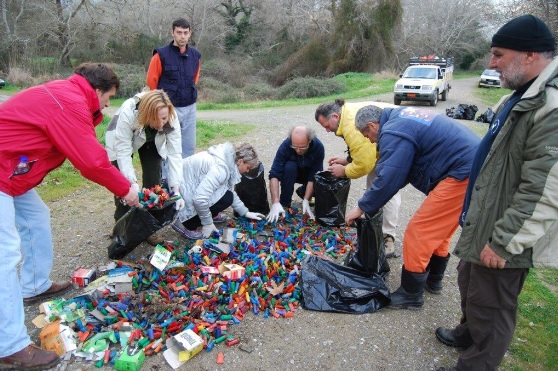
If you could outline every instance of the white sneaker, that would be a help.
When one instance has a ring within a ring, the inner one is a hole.
[[[386,259],[387,258],[393,258],[398,256],[395,253],[395,239],[392,235],[386,234],[384,234],[385,252]]]

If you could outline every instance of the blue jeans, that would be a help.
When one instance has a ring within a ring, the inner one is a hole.
[[[309,169],[305,168],[299,168],[297,163],[293,161],[286,161],[284,167],[283,176],[280,182],[280,202],[283,207],[290,207],[292,200],[292,196],[294,191],[294,187],[295,183],[302,184],[306,189],[307,180]]]
[[[23,298],[35,296],[49,289],[52,283],[49,277],[53,263],[53,246],[50,219],[50,211],[33,188],[21,196],[13,197],[0,191],[0,209],[4,215],[0,228],[0,264],[3,275],[3,281],[0,285],[0,357],[8,356],[23,349],[32,343],[27,333],[24,321],[25,317],[23,302]],[[18,276],[18,266],[23,255],[23,260],[20,270],[21,281]]]
[[[196,145],[196,118],[197,114],[196,103],[185,107],[174,107],[177,114],[181,129],[182,151],[182,158],[189,157],[195,153]],[[161,178],[164,179],[168,179],[168,167],[167,160],[164,160],[162,165]]]
[[[175,107],[178,117],[180,124],[181,129],[182,149],[182,157],[185,158],[190,156],[195,153],[196,145],[196,114],[197,116],[196,103],[185,107]]]

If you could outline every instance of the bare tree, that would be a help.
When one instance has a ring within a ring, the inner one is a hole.
[[[498,0],[496,8],[500,25],[515,17],[525,14],[532,14],[544,20],[547,24],[555,36],[558,36],[558,0]]]
[[[26,0],[1,0],[2,26],[0,29],[0,56],[2,57],[0,61],[0,70],[3,67],[7,69],[11,61],[17,60],[19,55],[22,54],[21,44],[24,45],[30,41],[24,34],[20,34],[19,30],[22,18],[25,14],[27,6]]]
[[[409,57],[421,55],[434,54],[445,57],[449,56],[458,57],[469,54],[473,55],[483,53],[487,39],[482,29],[487,25],[479,15],[483,13],[482,9],[492,4],[487,4],[485,0],[455,0],[451,1],[429,0],[403,0],[403,6],[404,10],[401,36],[396,43],[397,53],[400,60],[397,67],[401,68],[407,61]]]

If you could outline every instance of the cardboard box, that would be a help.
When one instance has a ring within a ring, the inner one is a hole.
[[[163,352],[165,359],[172,368],[176,369],[200,352],[203,348],[203,339],[190,329],[184,331],[166,340],[166,345],[167,349]]]
[[[79,287],[85,287],[91,282],[96,279],[96,273],[94,269],[78,268],[74,273],[72,280],[73,283],[77,283]]]
[[[145,354],[143,349],[133,348],[126,346],[116,360],[114,368],[118,371],[138,371],[141,367],[145,359]]]
[[[169,262],[171,257],[171,252],[164,247],[158,244],[155,248],[154,252],[150,261],[151,264],[161,271],[163,271]]]
[[[47,324],[42,330],[39,335],[41,346],[41,348],[55,352],[60,356],[64,355],[67,352],[77,349],[77,337],[74,331],[69,327],[61,324],[59,319],[57,321]]]
[[[237,264],[231,264],[221,263],[223,264],[219,265],[219,270],[222,276],[227,277],[231,280],[235,281],[239,279],[245,275],[245,269],[244,267]]]

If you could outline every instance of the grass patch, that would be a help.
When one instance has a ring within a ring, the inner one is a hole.
[[[3,88],[0,89],[0,94],[12,95],[22,90],[18,87],[7,83],[6,84]]]
[[[481,138],[483,138],[487,131],[489,127],[487,123],[484,123],[478,122],[474,120],[463,120],[459,122],[466,126],[470,129]]]
[[[130,98],[131,97],[126,98],[122,97],[124,98],[114,98],[110,99],[110,106],[113,107],[121,107],[121,106],[126,100]]]
[[[215,143],[221,142],[247,134],[255,129],[255,126],[250,124],[239,124],[223,121],[197,121],[196,140],[197,148],[200,148],[204,149]]]
[[[503,96],[511,93],[511,90],[502,88],[482,88],[476,87],[473,93],[482,100],[486,104],[491,107],[495,105],[500,99]]]
[[[509,351],[511,357],[506,357],[502,364],[502,369],[519,371],[520,370],[558,370],[558,323],[555,316],[558,311],[558,299],[556,295],[556,290],[552,291],[552,287],[556,288],[558,281],[558,271],[554,269],[531,270],[519,299],[518,324]]]
[[[43,181],[36,189],[38,193],[44,201],[53,201],[72,193],[86,186],[91,186],[96,184],[82,177],[78,170],[77,171],[67,159],[59,168],[47,174]],[[246,134],[255,129],[255,125],[245,124],[236,124],[228,122],[218,121],[197,121],[197,148],[206,148],[213,144],[232,139]],[[103,122],[96,127],[97,138],[102,145],[105,146],[105,134],[106,128],[111,118],[105,115]],[[133,163],[138,172],[140,169],[139,156],[134,156]]]
[[[253,108],[287,107],[296,105],[319,104],[328,101],[332,101],[341,96],[346,99],[368,98],[372,95],[383,94],[393,92],[394,85],[396,80],[395,78],[378,78],[374,75],[369,73],[347,73],[335,76],[334,79],[344,83],[348,90],[340,94],[335,94],[324,96],[302,99],[293,98],[277,100],[266,100],[250,102],[217,103],[203,102],[197,102],[197,109],[202,110],[246,109]]]

